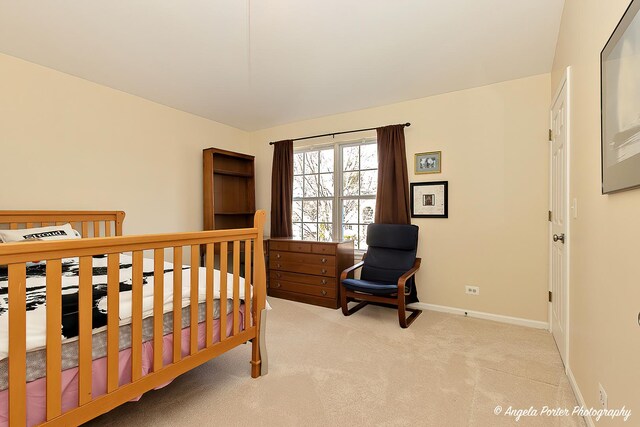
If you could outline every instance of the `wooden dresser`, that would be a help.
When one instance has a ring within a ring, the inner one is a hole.
[[[339,308],[339,278],[342,271],[354,264],[354,246],[352,241],[315,242],[295,240],[284,238],[271,238],[269,242],[269,271],[268,294],[270,296],[332,308]]]

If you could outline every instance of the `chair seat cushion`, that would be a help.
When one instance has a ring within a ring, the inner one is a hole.
[[[393,284],[354,279],[346,279],[342,281],[344,287],[352,291],[361,292],[376,295],[388,295],[392,294],[397,293],[398,289],[397,284]]]

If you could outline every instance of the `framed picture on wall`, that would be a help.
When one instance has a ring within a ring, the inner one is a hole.
[[[414,170],[415,174],[441,173],[441,151],[436,151],[432,152],[419,153],[415,154],[414,163]]]
[[[640,0],[634,0],[627,9],[601,53],[601,159],[602,193],[605,194],[632,188],[640,187],[640,78],[640,13]]]
[[[448,181],[439,181],[435,182],[410,183],[411,201],[411,218],[448,218]]]

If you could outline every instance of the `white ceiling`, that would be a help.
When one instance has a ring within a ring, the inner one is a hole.
[[[548,72],[551,68],[564,0],[253,0],[110,0],[62,0],[56,1],[0,0],[0,51],[23,59],[246,130],[255,130],[309,118],[371,107]]]

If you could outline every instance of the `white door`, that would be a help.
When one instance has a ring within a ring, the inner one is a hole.
[[[551,254],[550,289],[552,293],[551,298],[551,330],[562,359],[565,364],[568,351],[568,227],[568,120],[568,72],[563,81],[552,106],[551,117],[551,171],[550,236]]]

